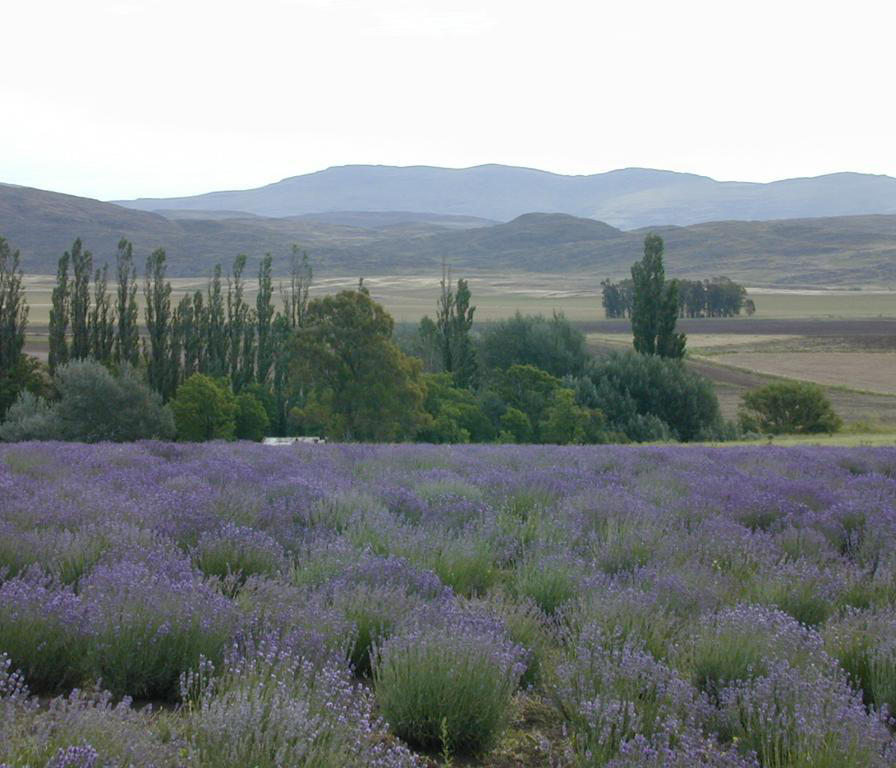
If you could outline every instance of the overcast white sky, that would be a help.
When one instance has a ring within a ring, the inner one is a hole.
[[[0,79],[0,181],[102,198],[179,195],[255,186],[334,165],[358,163],[460,167],[490,162],[530,166],[563,173],[596,173],[630,165],[691,171],[723,179],[760,181],[846,170],[896,175],[896,3],[892,0],[654,0],[238,0],[2,0],[3,60]]]

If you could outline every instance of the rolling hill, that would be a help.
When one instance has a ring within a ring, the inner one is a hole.
[[[113,259],[119,237],[132,239],[140,259],[158,246],[167,248],[171,276],[206,275],[218,261],[228,265],[239,252],[248,254],[250,272],[266,252],[275,254],[275,266],[282,274],[292,243],[309,251],[317,274],[335,276],[437,273],[444,259],[455,271],[530,272],[622,277],[640,254],[645,230],[625,231],[596,220],[557,213],[528,213],[502,223],[466,216],[408,212],[340,212],[279,218],[191,211],[161,214],[129,209],[114,204],[16,186],[0,185],[0,233],[22,252],[24,269],[31,274],[53,274],[58,257],[79,235],[98,261]],[[896,214],[763,221],[728,221],[650,228],[665,237],[667,271],[673,275],[692,277],[722,274],[754,286],[896,286]]]
[[[485,165],[462,169],[419,166],[406,167],[350,165],[289,178],[255,189],[217,192],[182,198],[148,198],[118,202],[129,208],[146,211],[240,211],[262,216],[280,217],[336,211],[419,211],[493,219],[506,222],[530,211],[561,213],[598,220],[623,229],[729,220],[764,220],[870,214],[896,214],[896,178],[878,175],[843,173],[762,183],[722,182],[703,176],[659,170],[631,168],[590,175],[568,176],[532,169],[497,165]]]

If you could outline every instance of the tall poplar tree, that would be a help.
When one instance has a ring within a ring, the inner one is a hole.
[[[638,353],[680,359],[684,354],[686,339],[685,334],[675,333],[675,325],[679,310],[678,286],[674,281],[666,282],[663,260],[664,243],[661,237],[652,233],[645,237],[643,258],[631,267],[633,290],[631,318],[634,348]]]
[[[92,275],[92,253],[84,248],[79,237],[74,241],[70,255],[72,270],[71,300],[70,305],[71,318],[72,340],[70,352],[70,358],[74,360],[89,358],[91,351],[89,329],[90,295],[90,282]]]
[[[49,316],[49,344],[48,363],[51,374],[60,366],[66,363],[69,358],[68,336],[69,310],[70,304],[68,270],[70,258],[70,254],[66,251],[58,262],[56,284],[52,292],[51,305]]]
[[[125,239],[121,239],[118,244],[117,263],[117,280],[116,307],[117,329],[114,346],[114,358],[117,363],[127,363],[133,366],[138,365],[139,355],[138,309],[136,298],[137,287],[136,270],[133,260],[132,244]]]
[[[443,270],[440,295],[437,305],[436,320],[433,328],[429,323],[421,323],[421,329],[433,336],[440,353],[443,370],[452,374],[455,386],[466,388],[475,386],[478,375],[478,366],[475,349],[470,336],[475,308],[470,305],[471,297],[468,282],[463,279],[458,279],[456,290],[451,285],[450,275]]]
[[[186,294],[178,303],[175,313],[175,322],[183,349],[182,371],[181,380],[185,380],[195,373],[199,372],[199,362],[201,343],[198,332],[199,328],[196,319],[196,312],[192,295]],[[201,293],[197,292],[197,295],[201,298]]]
[[[108,292],[108,265],[104,264],[102,268],[95,270],[93,303],[89,319],[89,341],[91,356],[96,360],[106,365],[111,364],[115,334],[115,319],[110,296]]]
[[[148,337],[144,341],[144,356],[147,368],[147,375],[150,386],[158,392],[165,400],[169,399],[172,393],[169,358],[171,341],[171,285],[166,279],[166,254],[164,249],[157,249],[147,258],[144,289],[145,303],[145,323]]]
[[[309,293],[313,276],[312,269],[306,252],[300,252],[298,246],[293,245],[290,262],[290,280],[288,289],[280,288],[283,299],[285,316],[291,328],[295,329],[303,326],[309,299]],[[363,277],[358,285],[363,284]]]
[[[272,324],[274,315],[272,273],[272,256],[268,253],[262,260],[259,267],[258,284],[258,292],[256,298],[257,356],[256,381],[263,385],[267,383],[273,363],[273,349]]]
[[[25,299],[19,250],[13,251],[6,240],[0,236],[0,418],[14,401],[21,389],[27,384],[29,376],[29,362],[23,352],[29,309]]]
[[[226,302],[227,314],[228,372],[233,391],[238,393],[243,384],[242,375],[246,366],[242,358],[243,347],[248,313],[248,306],[244,300],[244,288],[243,273],[246,263],[246,256],[241,254],[237,256],[233,264],[232,273],[227,280],[227,293]]]
[[[209,281],[207,288],[207,300],[205,329],[206,333],[206,356],[204,372],[214,377],[222,377],[227,375],[228,369],[227,362],[228,346],[224,297],[222,290],[222,271],[220,264],[215,266],[213,274]]]

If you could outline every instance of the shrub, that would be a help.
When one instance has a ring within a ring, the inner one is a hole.
[[[19,442],[33,440],[55,440],[61,438],[61,430],[53,408],[47,401],[33,394],[29,391],[23,390],[7,411],[5,420],[0,426],[0,440],[7,442]]]
[[[373,716],[371,696],[351,682],[346,670],[331,663],[319,667],[272,642],[265,642],[229,660],[221,675],[214,677],[214,667],[204,663],[195,672],[182,678],[182,695],[189,703],[187,734],[193,764],[203,768],[279,768],[284,765],[299,768],[341,768],[346,765],[361,768],[413,768],[418,763],[405,747],[386,743],[384,725]]]
[[[626,643],[618,644],[595,624],[583,628],[577,640],[569,649],[568,659],[559,665],[552,693],[571,729],[574,749],[580,766],[602,766],[615,757],[626,743],[639,736],[649,741],[658,735],[670,732],[677,734],[698,722],[702,717],[700,703],[693,688],[673,671],[636,646]]]
[[[495,742],[506,722],[512,695],[524,669],[524,651],[508,639],[503,624],[485,616],[441,609],[420,612],[412,623],[376,647],[373,656],[373,677],[376,696],[383,714],[396,734],[411,744],[426,750],[440,749],[444,753],[478,753],[488,749]]]
[[[381,557],[366,553],[360,561],[348,568],[326,585],[324,592],[328,600],[354,629],[353,643],[349,652],[349,659],[355,672],[365,677],[371,673],[371,652],[374,645],[380,643],[389,636],[397,625],[408,619],[430,601],[452,599],[451,591],[445,587],[434,573],[416,568],[403,559],[396,557]]]
[[[610,353],[595,359],[587,368],[585,377],[576,380],[577,398],[580,404],[600,410],[608,418],[608,429],[625,433],[630,439],[638,441],[664,439],[668,434],[683,442],[716,437],[723,428],[719,405],[711,382],[688,369],[681,361],[627,351]]]
[[[62,439],[83,442],[98,442],[102,441],[129,442],[140,439],[171,439],[174,435],[172,414],[162,404],[160,396],[151,390],[131,366],[124,365],[116,378],[103,365],[91,360],[69,362],[56,371],[55,384],[60,396],[53,408],[60,426]]]
[[[760,431],[773,434],[788,433],[831,433],[840,429],[843,423],[834,411],[829,399],[818,385],[795,381],[783,381],[769,384],[759,389],[743,394],[740,415],[741,428],[747,431]]]
[[[788,615],[778,610],[757,606],[741,605],[703,619],[690,639],[684,643],[679,651],[679,664],[689,675],[694,685],[717,702],[724,688],[738,681],[748,680],[765,675],[776,660],[785,660],[796,668],[823,661],[820,637],[814,632],[802,626]]]
[[[515,365],[531,365],[558,377],[580,374],[588,358],[584,334],[572,327],[563,314],[554,314],[550,319],[540,315],[521,315],[518,311],[512,318],[484,326],[481,333],[480,344],[481,357],[487,369],[502,370]]]
[[[861,692],[866,703],[891,713],[896,712],[896,617],[891,610],[882,614],[851,611],[841,619],[827,625],[824,630],[825,648],[839,663],[848,675],[851,682]]]
[[[86,613],[79,597],[69,588],[57,586],[37,570],[32,570],[20,577],[7,581],[0,586],[0,648],[8,654],[16,668],[21,670],[32,689],[39,692],[52,692],[80,683],[83,672],[83,660],[86,649]]]
[[[575,565],[558,557],[546,558],[529,558],[518,564],[514,575],[513,588],[516,594],[522,597],[531,599],[545,613],[551,615],[578,594],[578,580],[574,571]]]
[[[237,525],[233,523],[225,523],[219,530],[201,532],[193,556],[197,567],[207,575],[222,578],[233,576],[240,585],[249,577],[257,574],[271,576],[286,569],[288,561],[284,548],[265,533],[251,528]]]
[[[175,432],[171,413],[162,403],[160,397],[141,380],[134,369],[125,364],[117,378],[102,365],[92,360],[78,360],[62,366],[56,372],[54,384],[60,398],[51,404],[24,391],[8,412],[7,419],[0,431],[0,439],[7,441],[58,439],[83,442],[128,442],[141,439],[171,439]]]
[[[269,417],[262,402],[252,394],[248,392],[243,392],[236,397],[235,434],[236,439],[259,442],[263,439],[270,425]]]
[[[446,537],[435,553],[426,558],[425,563],[431,567],[443,582],[453,588],[457,594],[467,596],[484,595],[496,581],[498,575],[491,546],[489,542],[471,533],[455,537]]]
[[[179,441],[200,442],[217,439],[230,439],[234,437],[237,408],[234,397],[226,386],[203,374],[194,374],[181,384],[171,404]]]
[[[883,768],[894,764],[896,749],[885,722],[866,712],[860,700],[838,676],[807,674],[784,661],[772,662],[767,672],[761,676],[734,684],[722,693],[720,703],[724,729],[744,754],[755,753],[764,768]]]
[[[91,694],[75,691],[70,695],[52,700],[45,706],[37,706],[34,700],[22,700],[0,728],[0,764],[14,767],[41,766],[48,768],[105,768],[109,766],[128,766],[132,768],[177,768],[184,765],[186,745],[176,732],[171,713],[153,712],[150,708],[135,709],[126,701],[114,703],[109,693]]]
[[[179,675],[196,665],[201,656],[217,660],[229,642],[234,628],[234,611],[229,601],[195,576],[188,568],[156,558],[148,558],[148,563],[121,561],[113,565],[98,565],[82,582],[82,594],[91,618],[90,641],[87,663],[95,679],[101,679],[113,694],[145,698],[171,698],[176,695]]]

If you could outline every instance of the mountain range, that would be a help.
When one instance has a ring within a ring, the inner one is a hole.
[[[162,213],[25,187],[0,184],[0,234],[21,251],[24,271],[34,274],[54,274],[59,256],[79,236],[99,261],[113,261],[117,242],[122,236],[131,240],[140,259],[157,247],[166,247],[171,276],[207,275],[216,262],[228,266],[239,252],[249,255],[249,273],[267,251],[275,255],[275,271],[284,272],[292,244],[307,250],[318,275],[438,274],[444,259],[456,272],[535,272],[620,278],[640,255],[646,231],[658,231],[665,239],[667,272],[673,276],[700,277],[723,274],[752,286],[862,286],[893,287],[896,283],[896,215],[861,215],[761,221],[720,221],[625,230],[592,218],[554,212],[524,213],[507,222],[469,214],[417,211],[323,211],[275,218],[233,209],[233,200],[221,202],[221,209],[162,209]]]
[[[231,211],[269,217],[279,217],[345,211],[425,211],[439,214],[477,217],[505,222],[529,212],[564,213],[578,217],[595,219],[623,229],[732,220],[766,220],[870,214],[896,214],[896,178],[880,175],[842,173],[761,183],[718,181],[705,176],[661,170],[631,168],[590,175],[567,176],[533,169],[498,165],[484,165],[461,169],[421,166],[401,167],[370,165],[347,165],[292,177],[255,189],[213,192],[190,197],[141,199],[117,201],[121,206],[144,211]]]

